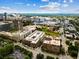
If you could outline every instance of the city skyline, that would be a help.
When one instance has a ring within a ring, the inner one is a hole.
[[[79,3],[78,5],[79,0],[3,0],[5,1],[1,0],[0,1],[0,13],[8,12],[9,13],[79,13],[79,5],[78,7]]]

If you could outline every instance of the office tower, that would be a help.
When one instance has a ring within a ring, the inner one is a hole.
[[[0,21],[3,21],[3,14],[0,14]]]
[[[21,20],[14,20],[13,23],[13,27],[18,30],[22,30],[23,29],[23,25]]]
[[[7,13],[5,11],[4,16],[4,21],[8,20],[7,19]]]

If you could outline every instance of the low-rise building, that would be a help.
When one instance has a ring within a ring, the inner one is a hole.
[[[75,27],[71,24],[67,24],[66,26],[65,24],[65,30],[69,31],[70,32],[75,32],[76,31]]]
[[[64,35],[66,36],[64,37],[71,39],[76,39],[78,36],[74,33],[69,33]]]
[[[73,38],[73,35],[71,34],[66,34],[64,35],[68,38]]]
[[[43,40],[44,36],[45,33],[40,31],[34,31],[33,33],[26,37],[23,41],[23,43],[27,44],[29,46],[34,48],[40,46],[40,44]]]
[[[37,24],[41,25],[45,25],[52,26],[56,26],[60,25],[60,20],[54,18],[48,17],[35,17],[34,20],[34,24],[35,24],[39,25]]]
[[[42,50],[46,51],[47,52],[58,54],[60,53],[60,39],[62,38],[58,37],[55,38],[51,37],[46,37],[44,41],[43,40]]]

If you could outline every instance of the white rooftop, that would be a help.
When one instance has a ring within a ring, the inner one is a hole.
[[[30,43],[37,43],[42,36],[43,38],[44,33],[40,31],[36,31],[34,32],[27,37],[26,36],[25,40],[30,41],[32,42]]]
[[[65,34],[66,37],[73,37],[72,34]]]

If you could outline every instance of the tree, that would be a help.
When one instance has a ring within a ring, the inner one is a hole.
[[[30,20],[26,20],[28,21],[23,21],[23,26],[31,25],[33,22]]]
[[[38,55],[37,53],[36,59],[44,59],[44,55],[39,53]]]
[[[56,59],[59,59],[57,56]]]
[[[9,54],[13,52],[14,48],[13,44],[7,44],[5,47],[6,53]]]
[[[13,52],[14,49],[13,44],[7,44],[7,45],[1,48],[0,49],[0,55],[5,56]]]
[[[3,59],[3,57],[4,56],[0,55],[0,59]]]
[[[26,55],[29,56],[30,59],[32,59],[33,53],[17,45],[16,44],[15,49],[19,49],[20,51],[21,52]]]
[[[75,42],[75,47],[76,45],[79,49],[79,42]]]
[[[65,43],[68,45],[70,44],[70,41],[68,40],[67,39]]]
[[[31,59],[32,59],[33,53],[32,52],[28,52],[28,54],[27,54],[30,58]]]
[[[15,59],[13,57],[7,56],[2,59]]]
[[[54,57],[48,56],[47,55],[46,59],[56,59]]]
[[[61,46],[60,52],[61,54],[65,54],[65,49],[62,47]]]
[[[27,54],[24,59],[30,59],[30,58]]]
[[[78,53],[78,47],[76,46],[70,45],[68,48],[68,53],[73,57],[77,57]]]
[[[72,46],[72,43],[70,43],[69,46]]]

